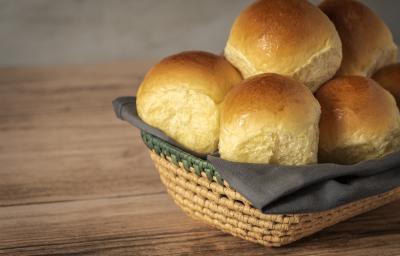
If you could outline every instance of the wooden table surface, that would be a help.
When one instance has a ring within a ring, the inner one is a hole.
[[[202,223],[190,219],[174,204],[162,185],[145,147],[140,140],[139,132],[128,125],[116,119],[112,111],[111,102],[116,96],[133,95],[149,64],[139,63],[122,63],[102,65],[70,66],[43,68],[0,69],[0,255],[7,255],[223,255],[400,255],[400,203],[396,202],[374,211],[329,228],[315,235],[283,248],[271,249],[250,243],[223,233]]]

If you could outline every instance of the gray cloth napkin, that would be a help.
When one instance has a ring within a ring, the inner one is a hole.
[[[287,214],[319,212],[331,209],[357,200],[387,192],[400,186],[400,151],[380,159],[365,161],[354,165],[320,164],[301,166],[285,166],[265,164],[254,164],[230,162],[219,158],[217,154],[205,156],[197,155],[202,158],[206,158],[216,169],[224,180],[251,202],[253,206],[268,214]],[[136,97],[120,97],[113,102],[114,109],[117,117],[130,123],[136,127],[149,133],[189,153],[194,153],[184,148],[161,131],[144,123],[136,113]]]

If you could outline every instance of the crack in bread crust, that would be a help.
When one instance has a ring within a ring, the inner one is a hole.
[[[342,54],[341,47],[325,47],[313,55],[312,55],[304,65],[291,72],[282,72],[281,75],[287,75],[305,84],[314,93],[319,87],[319,86],[334,76],[340,65],[342,58]],[[250,60],[240,51],[229,44],[226,45],[225,52],[225,56],[235,67],[239,69],[244,78],[264,73],[270,73],[268,72],[276,73],[276,71],[262,70],[256,68]]]

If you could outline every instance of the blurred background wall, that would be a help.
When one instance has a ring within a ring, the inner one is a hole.
[[[166,55],[184,50],[193,49],[205,50],[219,53],[223,49],[231,24],[240,11],[254,0],[56,0],[0,0],[0,66],[21,66],[103,62],[138,59],[158,59]],[[400,0],[364,0],[365,3],[382,17],[393,31],[396,42],[400,43]]]

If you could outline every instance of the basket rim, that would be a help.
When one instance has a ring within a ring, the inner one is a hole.
[[[216,181],[221,185],[226,186],[226,183],[212,164],[207,161],[200,158],[192,155],[180,149],[145,131],[141,130],[141,137],[144,143],[149,149],[153,151],[158,155],[164,157],[170,157],[172,163],[178,167],[181,167],[179,163],[182,163],[182,168],[189,172],[191,168],[194,169],[195,174],[200,177],[204,173],[209,181]]]

